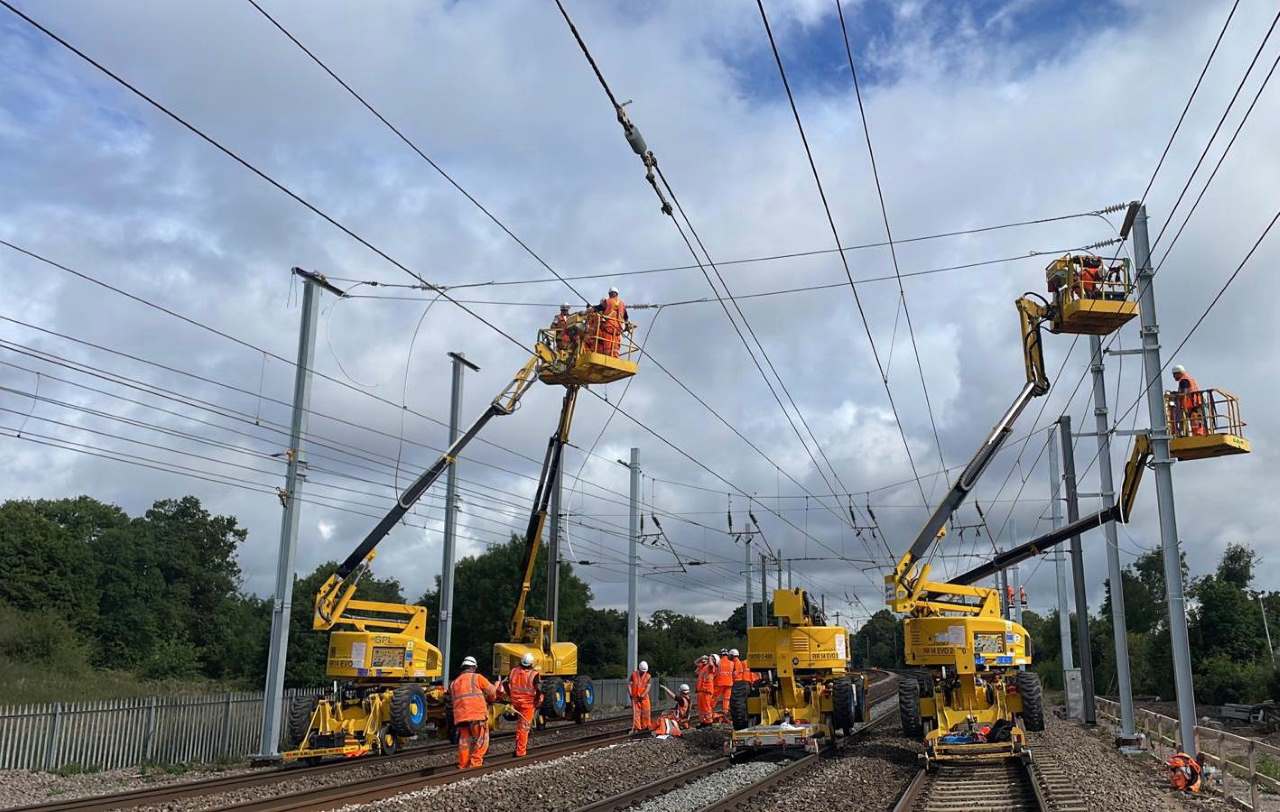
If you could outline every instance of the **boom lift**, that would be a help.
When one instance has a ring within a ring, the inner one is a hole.
[[[930,580],[930,566],[925,556],[945,536],[947,525],[1012,430],[1013,423],[1032,398],[1048,392],[1041,341],[1042,325],[1057,333],[1106,334],[1138,314],[1126,262],[1105,270],[1097,258],[1071,256],[1056,260],[1046,270],[1052,302],[1029,293],[1018,300],[1027,383],[938,506],[886,581],[886,603],[896,612],[907,615],[904,624],[905,662],[926,669],[916,678],[899,682],[899,709],[904,734],[925,739],[927,760],[981,760],[1006,758],[1021,753],[1025,730],[1043,730],[1044,712],[1039,680],[1034,672],[1016,670],[1031,663],[1025,628],[1002,617],[998,589],[974,586],[977,581],[1109,521],[1129,522],[1143,470],[1153,454],[1148,435],[1138,434],[1116,503],[998,555],[991,561],[944,583]],[[1202,421],[1219,437],[1197,440],[1195,449],[1179,455],[1175,439],[1172,456],[1187,459],[1213,455],[1248,451],[1234,397],[1224,408],[1226,420]]]
[[[475,422],[398,496],[396,503],[316,592],[312,629],[330,632],[326,673],[334,682],[334,691],[319,697],[296,697],[288,711],[288,738],[296,748],[281,755],[285,761],[314,760],[332,756],[356,757],[372,753],[389,754],[433,724],[439,733],[450,734],[446,687],[439,682],[444,669],[440,650],[426,640],[427,610],[422,606],[358,600],[355,596],[360,579],[369,572],[378,545],[493,417],[512,414],[535,380],[567,386],[568,413],[579,385],[615,380],[635,374],[630,328],[620,339],[625,351],[616,356],[596,349],[607,348],[604,337],[587,333],[588,324],[599,325],[584,314],[574,314],[561,336],[549,329],[540,330],[530,358]]]
[[[749,682],[735,682],[730,699],[730,714],[734,729],[727,746],[732,757],[766,750],[797,749],[816,752],[823,743],[833,742],[837,730],[849,736],[855,724],[866,721],[866,676],[848,673],[848,630],[842,625],[828,625],[825,617],[803,589],[777,589],[773,593],[774,624],[748,629],[747,662],[752,671],[764,677],[754,688]]]
[[[594,704],[594,687],[590,677],[578,674],[577,644],[557,640],[554,621],[528,616],[527,602],[533,581],[542,534],[548,516],[552,486],[557,481],[565,445],[568,441],[579,389],[583,385],[612,382],[635,374],[638,366],[632,358],[638,353],[631,338],[631,325],[621,334],[609,337],[601,330],[599,320],[575,315],[569,328],[581,337],[569,339],[575,347],[564,367],[548,368],[539,376],[544,382],[566,386],[556,432],[549,438],[526,531],[517,598],[510,621],[510,640],[494,644],[493,652],[493,672],[505,678],[527,653],[532,655],[535,667],[542,676],[542,700],[536,712],[535,723],[540,727],[550,720],[570,718],[577,722],[586,721]],[[491,715],[491,726],[496,726],[497,715]],[[613,347],[615,352],[594,351]]]

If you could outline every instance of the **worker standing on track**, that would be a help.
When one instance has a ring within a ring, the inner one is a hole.
[[[615,357],[620,355],[621,336],[627,324],[627,311],[616,287],[610,287],[606,298],[593,308],[599,315],[599,337],[597,341],[597,352]]]
[[[752,673],[746,660],[741,658],[736,649],[730,649],[730,656],[734,663],[734,683],[740,682],[755,683],[756,675]]]
[[[1190,376],[1182,365],[1174,365],[1172,372],[1173,377],[1178,384],[1177,407],[1175,417],[1175,436],[1203,436],[1207,433],[1204,412],[1204,396],[1196,380]]]
[[[734,678],[735,666],[731,658],[729,649],[722,649],[716,669],[714,684],[716,691],[715,712],[723,718],[727,718],[729,711],[729,702]]]
[[[629,676],[628,681],[630,703],[633,711],[633,718],[632,733],[643,732],[649,732],[651,728],[651,711],[650,688],[651,679],[647,662],[642,660],[638,665],[638,669]]]
[[[488,704],[496,700],[497,688],[486,678],[477,672],[477,660],[472,656],[466,656],[462,662],[462,671],[452,682],[449,690],[452,706],[453,725],[458,732],[458,769],[480,768],[489,745],[488,718]]]
[[[703,727],[711,725],[714,721],[714,704],[715,687],[714,683],[718,656],[712,654],[701,656],[696,664],[696,694],[699,719],[699,725]]]
[[[518,716],[515,734],[515,757],[527,756],[528,742],[539,699],[541,674],[533,667],[534,659],[532,652],[525,652],[519,665],[513,668],[507,680],[508,692],[512,707]]]

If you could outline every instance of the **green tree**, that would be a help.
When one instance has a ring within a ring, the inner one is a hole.
[[[902,619],[886,609],[880,609],[854,635],[851,644],[851,655],[854,667],[860,668],[877,667],[895,668],[905,667]]]
[[[0,579],[0,599],[16,607],[55,611],[74,628],[91,635],[97,625],[98,613],[97,574],[98,564],[88,543],[106,521],[105,512],[94,511],[87,496],[72,500],[12,500],[0,505],[0,557],[5,563],[5,577]]]

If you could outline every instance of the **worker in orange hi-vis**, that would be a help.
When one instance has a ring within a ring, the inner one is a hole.
[[[699,724],[703,727],[711,725],[714,721],[714,714],[715,678],[718,655],[711,654],[700,657],[696,664],[696,680],[695,684]]]
[[[734,671],[735,667],[730,657],[730,649],[722,649],[716,667],[716,671],[714,679],[715,695],[714,709],[717,715],[723,718],[727,718],[729,710],[729,701],[732,690]]]
[[[1204,395],[1197,382],[1181,364],[1173,366],[1172,375],[1178,385],[1178,393],[1174,432],[1175,436],[1203,436],[1207,434],[1204,410]]]
[[[629,699],[633,712],[633,718],[632,733],[643,732],[649,732],[651,728],[651,708],[650,689],[651,679],[647,662],[643,660],[639,662],[637,670],[628,677]]]
[[[511,705],[517,716],[515,735],[515,757],[527,756],[528,742],[540,696],[541,675],[534,667],[534,658],[532,653],[526,652],[517,666],[512,669],[507,680],[507,691],[511,701]]]
[[[681,684],[678,692],[672,691],[662,684],[658,687],[676,702],[673,708],[663,712],[653,721],[652,728],[655,735],[678,737],[682,736],[682,730],[689,727],[691,702],[690,689],[687,684]]]
[[[462,671],[452,682],[449,690],[452,706],[453,725],[458,732],[458,770],[481,767],[489,745],[488,720],[488,704],[496,700],[497,688],[487,679],[477,672],[477,661],[473,656],[466,656],[462,662]]]
[[[1191,793],[1198,793],[1201,789],[1201,782],[1202,768],[1195,758],[1183,752],[1178,752],[1167,761],[1169,772],[1170,784],[1176,790]]]
[[[620,353],[621,337],[627,323],[627,313],[625,303],[621,300],[617,287],[610,287],[606,298],[593,308],[600,316],[599,339],[597,352],[617,357]]]

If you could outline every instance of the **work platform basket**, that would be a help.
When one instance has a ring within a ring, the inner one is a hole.
[[[1138,313],[1128,258],[1123,258],[1109,266],[1099,257],[1088,255],[1065,255],[1050,263],[1046,269],[1046,281],[1052,300],[1050,330],[1057,333],[1105,335],[1116,331]]]
[[[633,339],[634,325],[604,316],[593,311],[570,314],[567,324],[541,329],[538,335],[538,343],[554,360],[541,366],[538,374],[543,383],[563,385],[584,385],[608,383],[630,377],[638,371],[639,351]]]
[[[1237,396],[1220,389],[1207,389],[1185,393],[1176,391],[1165,393],[1164,400],[1170,435],[1170,454],[1180,460],[1193,460],[1252,452],[1250,444],[1243,436],[1244,421],[1241,419]]]

